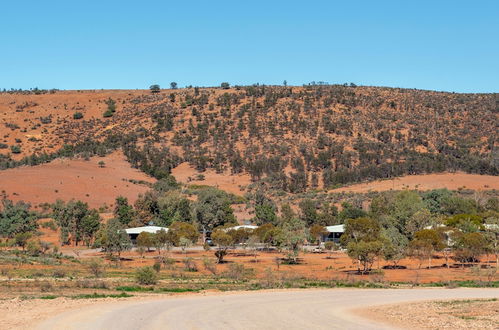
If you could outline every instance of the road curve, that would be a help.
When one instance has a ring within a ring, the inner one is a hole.
[[[463,289],[343,289],[245,292],[215,295],[199,295],[181,296],[142,301],[127,301],[96,305],[63,313],[42,322],[37,328],[42,330],[55,329],[104,329],[108,330],[145,329],[297,329],[388,329],[387,325],[376,323],[350,312],[348,310],[376,305],[438,299],[482,298],[499,298],[499,289]]]

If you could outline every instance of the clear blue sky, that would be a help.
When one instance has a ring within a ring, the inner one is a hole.
[[[285,80],[294,85],[317,81],[333,83],[353,82],[363,85],[376,85],[464,92],[499,92],[499,1],[462,1],[458,0],[408,1],[289,1],[177,1],[88,1],[3,1],[0,8],[0,88],[26,88],[93,89],[107,88],[125,89],[146,88],[155,82],[165,87],[173,80],[180,85],[214,86],[225,80],[233,84],[280,84]]]

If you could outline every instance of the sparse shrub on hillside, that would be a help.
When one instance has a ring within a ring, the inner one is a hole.
[[[116,101],[110,98],[107,100],[103,102],[107,105],[107,108],[105,112],[103,113],[103,117],[108,118],[108,117],[112,117],[116,111]]]
[[[73,119],[78,120],[78,119],[82,119],[83,118],[83,114],[80,112],[75,112],[73,115]]]
[[[20,146],[18,145],[14,145],[12,146],[11,147],[11,152],[14,154],[20,154],[21,152],[22,151]]]

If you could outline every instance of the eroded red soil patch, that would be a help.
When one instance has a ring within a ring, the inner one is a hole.
[[[146,185],[133,183],[128,180],[141,180],[149,182],[155,181],[143,173],[133,169],[125,159],[120,151],[104,157],[95,157],[87,161],[79,159],[56,159],[50,163],[37,166],[16,168],[0,171],[0,191],[5,191],[9,199],[26,201],[35,206],[45,202],[51,203],[58,199],[67,200],[78,199],[88,203],[94,208],[112,204],[118,195],[126,196],[131,202],[136,200],[138,194],[143,193],[149,189]],[[105,166],[101,168],[98,163],[104,161]]]

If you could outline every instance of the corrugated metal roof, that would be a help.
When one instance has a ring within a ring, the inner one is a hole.
[[[342,224],[343,225],[339,225],[327,226],[325,227],[328,232],[333,233],[343,233],[344,231],[344,225]]]
[[[145,226],[141,227],[138,227],[125,229],[126,233],[129,234],[139,234],[143,232],[155,233],[163,229],[163,230],[167,231],[170,230],[166,227],[152,226]]]

